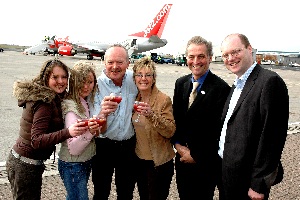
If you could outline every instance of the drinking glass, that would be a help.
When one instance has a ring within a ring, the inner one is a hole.
[[[140,115],[141,114],[137,111],[139,103],[141,103],[139,101],[135,101],[134,104],[134,109],[137,113],[138,112],[138,116],[137,119],[133,120],[136,122],[139,122]]]
[[[115,97],[111,100],[113,101],[118,103],[118,104],[122,101],[122,97],[120,92],[114,92],[110,93],[110,97],[111,96]],[[113,116],[115,112],[112,112]]]
[[[111,100],[118,103],[119,104],[122,100],[121,92],[120,94],[119,92],[117,93],[112,92],[110,95],[111,96],[115,97]]]
[[[106,118],[104,114],[101,114],[97,116],[94,115],[93,118],[95,118],[95,121],[100,125],[98,126],[103,126],[105,124],[106,120]],[[99,136],[97,137],[101,138],[105,138],[107,137],[103,134],[105,133],[100,132]]]

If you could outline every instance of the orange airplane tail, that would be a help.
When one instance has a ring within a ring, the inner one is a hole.
[[[165,4],[156,16],[149,24],[144,31],[129,35],[129,36],[133,36],[140,37],[149,38],[154,35],[156,35],[160,38],[164,29],[169,13],[173,4]]]

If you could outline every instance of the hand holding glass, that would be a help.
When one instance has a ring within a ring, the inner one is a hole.
[[[122,98],[121,93],[112,93],[109,95],[115,97],[111,100],[118,103],[119,104],[122,100]]]
[[[138,114],[138,115],[137,119],[133,120],[136,122],[139,122],[140,114],[141,113],[137,111],[138,109],[138,107],[140,102],[139,101],[135,101],[134,104],[134,109]]]
[[[98,126],[102,126],[105,122],[106,120],[107,119],[103,118],[96,117],[96,118],[87,119],[89,118],[80,119],[77,119],[77,121],[78,123],[83,122],[85,123],[82,125],[81,126],[83,127],[88,126],[89,121],[95,121],[100,125]]]

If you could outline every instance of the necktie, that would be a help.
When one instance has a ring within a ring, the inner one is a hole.
[[[189,107],[190,107],[197,95],[197,90],[196,90],[199,84],[197,81],[195,82],[193,82],[193,88],[190,94],[189,101]]]

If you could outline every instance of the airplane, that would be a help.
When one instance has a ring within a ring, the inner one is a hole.
[[[128,49],[129,56],[159,48],[164,46],[168,43],[166,39],[161,39],[162,34],[169,14],[172,6],[172,4],[165,4],[154,18],[143,31],[129,35],[130,38],[120,43],[124,46],[124,47]],[[107,49],[112,43],[103,43],[91,42],[89,43],[68,43],[68,45],[62,45],[58,48],[58,52],[60,55],[73,56],[78,53],[87,53],[87,60],[92,60],[94,56],[97,57],[103,57]]]
[[[50,38],[47,40],[42,40],[42,43],[35,45],[24,50],[23,53],[27,55],[30,54],[34,55],[35,53],[42,52],[45,54],[58,54],[58,49],[61,45],[62,46],[70,45],[69,41],[68,43],[69,37],[68,35],[66,38],[57,38],[56,36],[52,36],[50,40]]]

